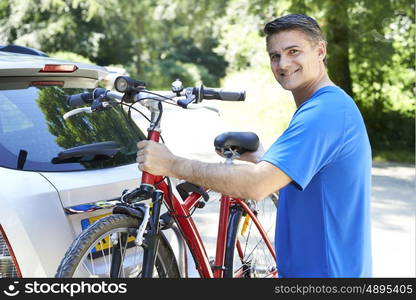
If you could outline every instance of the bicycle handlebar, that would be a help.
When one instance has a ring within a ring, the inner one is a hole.
[[[244,101],[246,95],[245,91],[231,91],[222,89],[212,88],[205,88],[205,87],[201,89],[203,94],[201,99],[206,99],[208,100],[213,99],[227,101]]]
[[[235,91],[213,88],[206,88],[202,86],[198,88],[185,88],[181,93],[176,93],[169,91],[158,91],[156,92],[145,90],[138,91],[134,98],[139,101],[142,99],[146,99],[163,100],[167,98],[179,97],[183,96],[181,100],[177,99],[177,103],[184,108],[192,102],[200,103],[203,99],[208,100],[237,101],[245,101],[246,94],[244,90],[240,91]],[[107,90],[103,88],[97,88],[92,92],[86,92],[68,96],[66,101],[69,106],[77,107],[92,103],[93,100],[105,94],[121,100],[122,93]],[[187,94],[191,94],[195,96],[195,99],[186,101],[184,98]]]
[[[73,107],[84,106],[82,105],[88,104],[92,104],[93,100],[106,92],[106,89],[102,88],[97,88],[92,92],[86,92],[78,94],[71,95],[67,97],[67,104]]]
[[[154,91],[146,90],[144,84],[138,85],[139,81],[135,81],[126,76],[120,76],[120,82],[124,84],[115,85],[117,91],[108,91],[103,88],[97,88],[92,92],[86,92],[72,95],[67,97],[66,103],[73,107],[83,106],[87,104],[91,105],[90,110],[79,109],[75,109],[66,113],[64,117],[65,119],[73,115],[84,111],[89,112],[98,111],[103,109],[110,104],[107,101],[112,99],[128,103],[133,103],[140,102],[154,113],[160,110],[155,101],[171,101],[181,107],[186,109],[192,103],[199,104],[202,100],[245,101],[246,94],[244,90],[236,91],[214,88],[207,88],[202,85],[199,87],[193,87],[183,88],[181,82],[177,79],[175,87],[170,91]],[[154,100],[150,102],[142,100]],[[211,109],[218,112],[216,109]]]

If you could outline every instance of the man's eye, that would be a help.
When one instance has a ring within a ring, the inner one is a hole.
[[[296,49],[292,49],[288,52],[291,54],[297,54],[299,51]]]
[[[280,56],[278,55],[271,55],[270,58],[273,62],[274,61],[278,60]]]

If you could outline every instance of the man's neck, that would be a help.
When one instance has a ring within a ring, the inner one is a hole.
[[[317,91],[321,88],[327,86],[335,86],[335,85],[330,79],[326,72],[324,72],[321,77],[317,79],[318,80],[312,82],[308,85],[293,91],[292,92],[297,107],[298,107],[306,101]]]

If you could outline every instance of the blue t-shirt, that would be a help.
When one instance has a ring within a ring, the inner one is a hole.
[[[334,86],[327,86],[316,91],[311,98],[298,107],[288,127],[261,159],[274,165],[287,174],[293,181],[279,191],[279,199],[275,241],[278,271],[281,277],[372,277],[371,242],[370,230],[371,226],[370,198],[371,192],[371,150],[365,126],[361,115],[354,101],[341,88]]]

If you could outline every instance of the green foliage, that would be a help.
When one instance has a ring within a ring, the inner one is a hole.
[[[353,96],[363,114],[374,152],[395,149],[414,151],[415,81],[415,4],[413,0],[279,0],[204,0],[200,1],[182,0],[59,0],[0,0],[0,44],[17,44],[37,48],[52,55],[79,61],[87,60],[100,65],[123,65],[133,77],[146,81],[151,88],[168,88],[173,80],[179,77],[187,87],[202,82],[207,86],[219,86],[221,78],[237,78],[236,72],[259,74],[259,78],[270,76],[262,29],[267,22],[279,16],[289,13],[303,13],[313,16],[322,27],[328,41],[328,70],[332,80]],[[259,116],[268,115],[258,111]]]
[[[223,55],[229,65],[228,71],[232,72],[245,69],[257,64],[256,63],[265,53],[265,45],[264,40],[260,37],[259,32],[260,25],[263,21],[260,17],[250,13],[248,0],[238,1],[233,0],[227,6],[226,14],[222,18],[218,18],[215,22],[215,33],[219,38],[220,43],[215,50],[218,54]]]
[[[415,161],[415,152],[413,151],[399,150],[379,150],[374,152],[373,153],[373,160],[381,162],[392,162],[411,163],[414,167]]]
[[[93,63],[87,58],[75,53],[66,51],[60,51],[53,53],[49,53],[49,56],[52,58],[62,59],[63,60],[67,60],[75,62],[79,62],[91,64]]]
[[[301,13],[311,15],[320,23],[328,42],[328,69],[331,79],[354,97],[364,117],[372,146],[374,151],[395,150],[399,149],[414,152],[415,146],[415,99],[414,95],[415,69],[414,61],[415,55],[415,3],[411,0],[386,0],[382,1],[364,0],[339,1],[335,0],[293,0],[283,2],[275,17],[288,13]],[[265,0],[254,0],[249,7],[247,16],[255,15],[260,11],[268,12],[274,10],[277,1]],[[239,69],[246,67],[241,62],[250,62],[251,54],[242,47],[233,54],[235,60],[229,64]]]
[[[354,94],[365,119],[372,146],[376,151],[389,150],[399,150],[414,151],[415,143],[415,129],[414,122],[415,108],[413,87],[415,75],[414,65],[415,49],[414,37],[415,33],[414,16],[414,3],[410,1],[386,1],[382,3],[375,1],[356,2],[352,9],[357,17],[352,22],[352,28],[350,32],[354,42],[351,46],[350,55],[351,77],[353,81]],[[358,21],[363,19],[367,22]]]
[[[204,67],[189,63],[185,63],[169,59],[158,61],[158,62],[144,69],[144,76],[138,77],[147,83],[147,87],[154,89],[155,88],[170,88],[172,81],[178,78],[181,80],[184,86],[193,86],[196,84],[203,82],[206,86],[215,85],[216,80]]]
[[[211,25],[200,20],[220,15],[225,6],[223,1],[202,1],[195,4],[189,0],[182,0],[173,2],[163,0],[155,1],[145,0],[141,1],[127,0],[88,0],[84,1],[74,0],[42,0],[38,1],[22,0],[0,0],[0,44],[15,44],[36,48],[48,53],[63,51],[75,53],[99,65],[109,65],[118,64],[125,65],[133,76],[145,79],[155,87],[167,88],[174,79],[167,76],[182,77],[190,84],[202,79],[208,85],[219,85],[219,79],[225,75],[226,61],[212,50],[218,43],[212,36]],[[172,68],[161,71],[161,67]],[[195,80],[191,79],[192,74],[196,75]],[[191,65],[192,71],[185,69]]]
[[[221,14],[225,5],[223,1],[203,1],[195,2],[188,0],[169,1],[165,0],[153,1],[120,1],[124,12],[131,17],[127,30],[134,35],[130,45],[133,50],[132,61],[135,68],[131,68],[132,74],[147,81],[153,87],[166,89],[177,76],[186,84],[194,85],[195,81],[202,80],[208,85],[218,85],[219,79],[225,75],[226,63],[223,58],[212,51],[217,42],[212,36],[212,29],[209,23],[203,21]],[[191,74],[197,75],[194,80],[190,79]],[[192,65],[191,70],[185,69]]]

